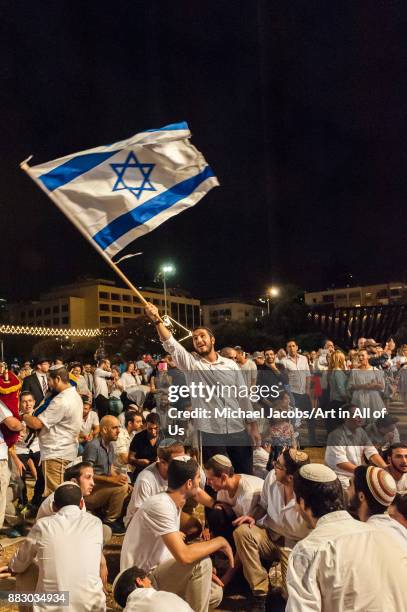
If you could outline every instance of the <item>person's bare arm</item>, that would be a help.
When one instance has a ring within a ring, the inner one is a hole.
[[[336,467],[342,470],[352,473],[354,473],[355,470],[357,466],[352,463],[348,461],[346,462],[342,462],[337,464]]]
[[[160,319],[158,308],[154,305],[150,303],[145,306],[145,313],[148,318],[155,324],[160,340],[164,341],[168,340],[171,336],[171,332],[165,326]]]
[[[135,466],[139,467],[143,467],[143,468],[149,465],[150,465],[150,461],[148,459],[144,458],[138,458],[136,457],[136,453],[134,451],[130,451],[129,454],[128,463]]]
[[[17,432],[22,430],[23,429],[23,425],[21,421],[15,417],[14,416],[10,416],[5,418],[2,422],[9,430]]]
[[[379,454],[374,454],[369,457],[369,461],[370,461],[376,466],[382,468],[387,468],[387,464]]]
[[[38,418],[35,416],[31,414],[24,414],[22,418],[29,428],[36,430],[41,430],[44,425],[42,421]]]
[[[195,501],[196,501],[200,504],[208,508],[212,508],[215,506],[216,500],[214,499],[209,495],[202,489],[198,488],[196,493],[194,496]]]
[[[200,560],[218,551],[223,552],[228,559],[230,567],[234,567],[234,558],[232,549],[226,539],[222,537],[217,537],[208,541],[193,543],[187,546],[184,541],[184,535],[180,532],[175,532],[161,536],[164,542],[167,547],[176,561],[182,564],[190,564]]]

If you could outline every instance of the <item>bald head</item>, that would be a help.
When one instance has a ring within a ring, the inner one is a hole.
[[[120,429],[120,424],[118,420],[115,416],[110,415],[106,415],[101,419],[100,424],[100,435],[105,443],[109,443],[109,442],[117,440]]]

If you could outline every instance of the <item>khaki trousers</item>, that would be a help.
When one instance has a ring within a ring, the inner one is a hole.
[[[128,494],[128,485],[113,485],[109,483],[97,482],[95,485],[91,495],[86,497],[86,506],[88,510],[95,511],[103,510],[105,514],[105,519],[110,522],[114,521],[121,516],[124,502]]]
[[[262,564],[262,560],[267,561],[279,560],[281,564],[281,568],[283,585],[283,594],[286,593],[286,578],[288,558],[291,549],[281,547],[271,540],[266,529],[257,526],[249,527],[246,523],[235,529],[233,535],[238,555],[242,563],[244,575],[254,595],[262,596],[268,594],[269,584],[269,576],[267,571]]]
[[[3,526],[5,517],[5,513],[7,501],[7,492],[10,480],[10,471],[8,465],[8,459],[3,459],[5,460],[0,460],[0,530]]]
[[[41,461],[45,484],[44,497],[48,497],[63,481],[64,474],[66,466],[72,461],[58,458],[54,459],[49,459]]]
[[[154,587],[158,590],[167,591],[176,594],[186,601],[195,612],[207,612],[209,608],[213,609],[219,606],[223,596],[223,592],[222,588],[212,582],[212,562],[208,557],[194,563],[183,565],[172,559],[162,563],[150,572],[149,576]]]

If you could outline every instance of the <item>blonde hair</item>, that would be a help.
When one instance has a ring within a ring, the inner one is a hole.
[[[330,370],[337,369],[345,370],[346,368],[346,361],[345,356],[343,352],[338,350],[335,350],[331,355],[329,361],[329,368]]]

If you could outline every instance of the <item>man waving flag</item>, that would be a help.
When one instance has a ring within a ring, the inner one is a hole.
[[[35,166],[24,168],[61,210],[106,258],[112,258],[132,241],[154,229],[171,217],[194,205],[213,187],[219,185],[218,180],[200,152],[190,142],[191,135],[187,123],[184,122],[142,132],[126,140],[117,143],[88,150]]]

